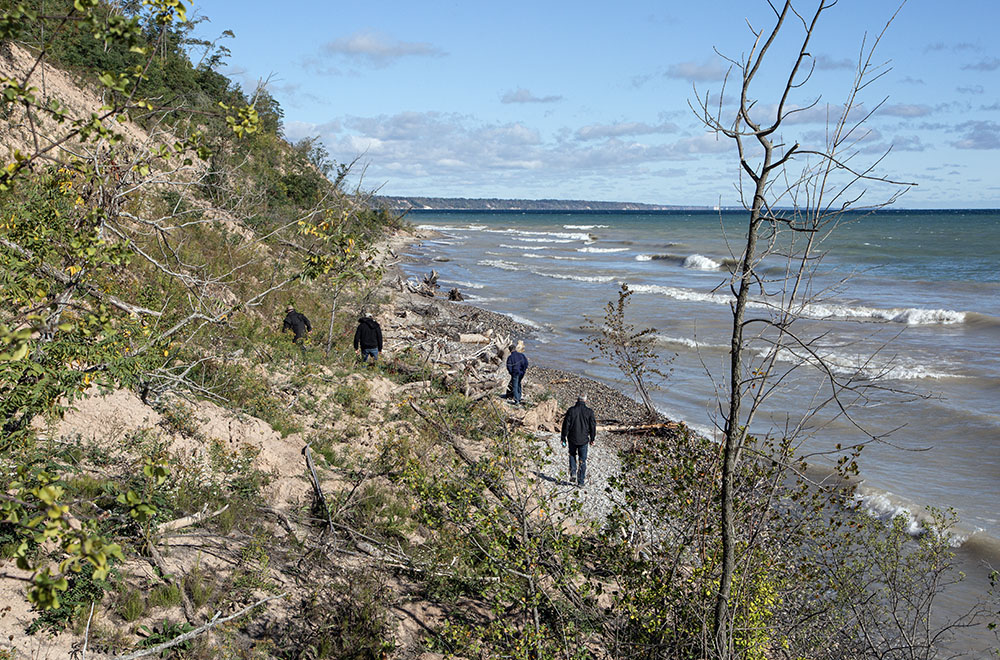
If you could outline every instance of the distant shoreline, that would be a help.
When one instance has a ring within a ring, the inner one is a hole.
[[[561,202],[564,206],[557,205],[555,200],[538,200],[537,204],[529,200],[506,200],[440,199],[441,204],[437,205],[409,203],[399,201],[410,198],[382,198],[373,198],[374,203],[395,212],[410,214],[444,213],[503,214],[562,214],[566,213],[581,214],[654,214],[658,215],[683,214],[726,214],[747,213],[746,209],[735,207],[673,206],[607,202],[585,202],[570,200]],[[1000,213],[1000,208],[980,209],[976,208],[924,209],[885,208],[877,210],[848,210],[843,213],[850,216],[881,215],[957,213],[984,215]],[[793,210],[789,208],[776,208],[775,211],[784,212]],[[481,205],[474,202],[488,202]]]

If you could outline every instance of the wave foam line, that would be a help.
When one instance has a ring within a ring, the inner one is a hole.
[[[956,378],[966,378],[964,376],[933,370],[928,366],[910,361],[895,365],[890,362],[877,363],[862,356],[841,354],[834,351],[830,351],[819,355],[824,365],[838,375],[851,377],[855,379],[873,380],[877,379],[906,380]],[[687,337],[677,337],[658,335],[654,338],[658,344],[668,348],[682,348],[699,351],[729,352],[729,346],[724,344],[703,343]],[[809,365],[818,366],[816,357],[811,354],[801,354],[788,347],[782,347],[775,356],[778,361],[797,366]],[[757,349],[754,353],[758,358],[766,360],[774,356],[774,346]]]
[[[520,271],[525,270],[516,264],[497,259],[480,260],[477,265],[491,267],[508,271]]]
[[[613,281],[616,277],[612,276],[585,276],[557,273],[551,273],[540,271],[531,271],[536,275],[558,279],[569,280],[583,282],[598,282],[600,283]]]
[[[442,282],[446,282],[453,285],[460,287],[475,289],[483,289],[485,285],[476,283],[463,281],[459,280],[442,280]]]
[[[854,495],[854,505],[869,515],[888,524],[896,518],[902,516],[906,523],[906,532],[912,537],[917,538],[928,532],[925,523],[931,520],[929,515],[920,515],[913,512],[910,507],[896,500],[891,492],[879,492],[869,489],[862,489],[861,493]],[[954,548],[958,548],[969,539],[967,535],[958,533],[953,529],[944,530],[949,545]]]
[[[532,320],[515,314],[509,313],[504,313],[504,315],[515,321],[524,325],[540,330],[545,329],[542,325]]]
[[[806,365],[819,366],[820,360],[824,368],[830,369],[833,373],[854,379],[871,380],[881,379],[896,380],[909,380],[955,378],[963,378],[963,376],[936,371],[925,365],[908,360],[899,360],[902,364],[883,361],[876,362],[869,357],[854,354],[850,355],[829,351],[817,355],[799,353],[788,347],[780,347],[775,355],[773,346],[754,351],[756,355],[765,361],[774,356],[779,361],[797,366]]]
[[[700,270],[717,270],[721,268],[722,264],[712,259],[699,254],[694,254],[685,258],[681,265],[685,268]]]
[[[532,250],[532,251],[553,249],[549,246],[540,246],[522,245],[504,244],[500,244],[499,247],[503,248],[519,250]]]
[[[562,260],[567,260],[580,261],[585,260],[581,257],[563,256],[542,254],[526,253],[521,255],[522,257],[527,258],[543,259]]]
[[[598,225],[563,225],[563,229],[570,229],[589,230],[603,228],[608,228],[608,225],[596,224]]]
[[[913,325],[947,325],[964,323],[967,312],[940,309],[904,308],[881,309],[863,306],[856,306],[829,304],[810,304],[802,307],[798,312],[803,316],[818,320],[835,319],[890,322]],[[729,305],[733,297],[726,294],[706,294],[687,289],[657,285],[639,285],[629,286],[633,291],[641,293],[653,293],[684,301],[705,302],[722,305]],[[773,307],[766,302],[752,300],[748,302],[748,307],[768,309]]]
[[[540,240],[561,239],[566,242],[573,241],[586,241],[591,240],[591,236],[587,233],[569,232],[560,232],[530,231],[514,229],[487,229],[487,233],[497,233],[514,235],[520,240]],[[540,239],[538,238],[530,239],[521,237],[546,237]]]
[[[448,231],[482,231],[486,229],[487,225],[480,225],[472,224],[464,226],[440,225],[425,224],[416,226],[418,230],[426,230],[443,232]]]
[[[624,252],[629,250],[629,248],[604,248],[586,247],[576,249],[578,252],[587,253],[596,253],[600,254],[607,253],[613,253]]]

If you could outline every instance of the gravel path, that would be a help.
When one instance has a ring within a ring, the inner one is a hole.
[[[563,410],[573,404],[580,393],[587,393],[589,405],[594,411],[599,426],[597,439],[588,452],[586,483],[581,489],[568,482],[568,449],[562,447],[558,433],[543,433],[535,434],[546,456],[536,470],[535,475],[555,493],[557,500],[571,501],[579,499],[583,517],[602,522],[611,511],[612,505],[608,490],[608,480],[620,471],[619,451],[627,451],[635,439],[627,436],[602,433],[600,427],[604,425],[634,424],[649,421],[645,408],[634,399],[607,385],[572,372],[532,365],[525,377],[524,384],[526,402],[546,393],[555,397]],[[461,302],[450,302],[440,297],[417,299],[418,303],[438,308],[438,312],[426,319],[426,324],[457,325],[467,332],[483,332],[489,328],[516,341],[533,335],[534,329],[505,315]]]
[[[620,467],[617,451],[608,443],[603,443],[600,435],[588,451],[585,485],[579,488],[567,481],[568,467],[568,449],[561,446],[559,434],[553,433],[543,433],[536,436],[543,447],[543,451],[547,456],[537,468],[535,473],[543,485],[548,487],[558,501],[570,502],[577,499],[581,502],[583,516],[599,522],[605,520],[613,507],[607,491],[609,478],[618,474]]]

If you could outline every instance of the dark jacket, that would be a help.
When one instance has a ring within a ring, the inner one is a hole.
[[[312,330],[311,325],[308,319],[302,314],[296,311],[292,311],[287,314],[284,320],[282,330],[293,330],[296,340],[305,336],[307,332]]]
[[[509,374],[513,376],[523,376],[528,368],[528,360],[524,354],[515,350],[516,351],[512,351],[506,362],[506,367]]]
[[[594,442],[596,434],[596,421],[593,411],[578,399],[575,405],[569,408],[564,415],[561,430],[561,439],[563,443],[569,442],[572,446],[578,446]]]
[[[382,331],[377,321],[370,317],[363,317],[359,322],[354,338],[353,343],[354,348],[368,349],[377,348],[381,353],[383,345]]]

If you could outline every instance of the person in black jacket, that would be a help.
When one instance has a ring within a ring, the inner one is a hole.
[[[381,328],[377,321],[362,310],[359,320],[359,323],[354,336],[353,345],[356,351],[360,350],[361,359],[366,362],[369,357],[375,362],[383,347],[383,340]]]
[[[293,343],[298,344],[303,354],[305,353],[304,339],[311,330],[311,324],[306,316],[296,311],[294,307],[290,305],[286,309],[286,316],[283,323],[282,331],[291,330],[294,334]]]
[[[561,442],[563,447],[569,446],[569,477],[579,488],[584,485],[586,470],[586,460],[589,446],[595,441],[596,433],[596,421],[593,411],[586,405],[587,397],[585,393],[578,396],[576,404],[567,410],[562,421],[561,434]]]

